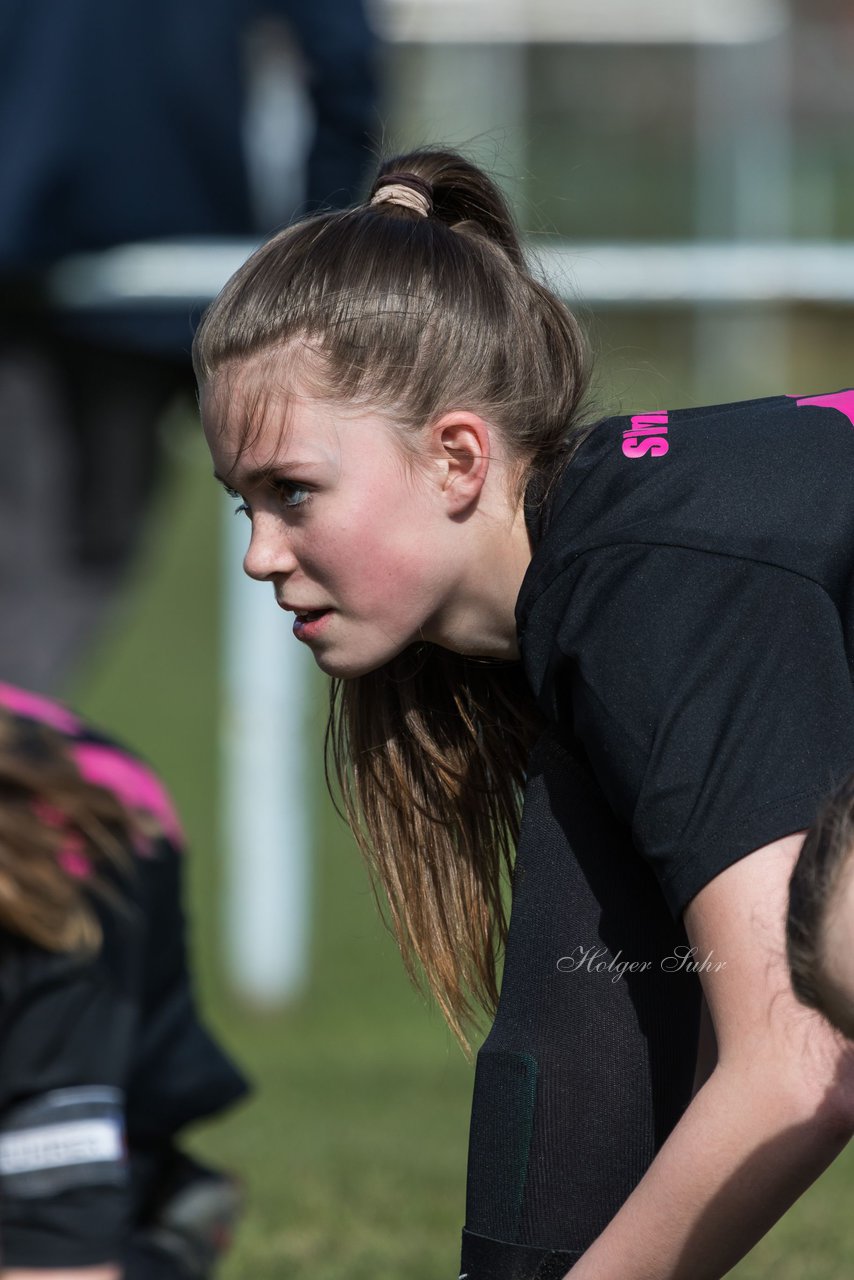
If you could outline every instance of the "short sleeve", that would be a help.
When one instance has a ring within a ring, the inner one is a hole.
[[[107,971],[102,957],[87,961],[49,952],[7,934],[2,940],[2,999],[0,1003],[0,1256],[5,1267],[81,1267],[114,1261],[120,1257],[130,1229],[129,1173],[125,1135],[125,1089],[137,1020],[135,998],[125,982]]]
[[[580,558],[558,636],[555,681],[562,713],[571,715],[575,733],[613,810],[630,826],[634,845],[652,867],[675,919],[700,889],[728,866],[755,849],[811,825],[822,797],[854,766],[854,687],[840,612],[824,586],[789,570],[748,559],[678,547],[626,545],[599,549]]]

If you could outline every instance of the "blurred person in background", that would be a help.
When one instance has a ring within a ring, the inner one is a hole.
[[[307,160],[306,209],[345,205],[355,197],[369,153],[376,94],[376,42],[360,0],[146,0],[78,0],[0,0],[0,656],[3,678],[46,693],[59,693],[96,634],[139,544],[161,465],[157,428],[165,409],[179,392],[192,393],[189,355],[193,325],[188,313],[154,306],[60,314],[48,304],[47,269],[69,255],[160,238],[242,237],[262,232],[253,202],[243,131],[248,74],[244,56],[256,23],[272,18],[286,21],[304,58],[315,127]]]
[[[242,1195],[234,1177],[201,1164],[176,1147],[175,1136],[189,1123],[221,1111],[247,1094],[247,1082],[198,1020],[188,968],[182,900],[183,835],[170,798],[158,776],[143,761],[59,704],[11,685],[0,684],[0,1278],[73,1275],[99,1280],[203,1280],[227,1247]]]

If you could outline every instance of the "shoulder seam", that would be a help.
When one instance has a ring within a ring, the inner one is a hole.
[[[563,572],[571,567],[577,560],[593,551],[604,550],[613,547],[642,547],[686,551],[697,554],[747,562],[759,565],[793,575],[818,587],[828,598],[838,612],[836,602],[825,584],[819,580],[790,567],[755,557],[691,545],[663,542],[647,542],[639,540],[633,541],[611,542],[593,545],[571,554],[569,558],[558,567],[555,572],[539,585],[537,600],[554,584]],[[532,608],[537,603],[534,599],[525,612],[524,621],[526,626]]]

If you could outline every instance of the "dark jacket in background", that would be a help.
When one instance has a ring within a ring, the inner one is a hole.
[[[359,0],[120,0],[0,0],[0,284],[18,311],[23,297],[32,303],[34,271],[64,256],[152,238],[245,236],[269,232],[254,220],[242,136],[245,87],[245,36],[255,20],[269,15],[286,19],[305,60],[316,127],[307,162],[306,207],[342,206],[357,198],[370,158],[369,132],[375,125],[376,41]],[[145,320],[150,321],[152,347],[164,349],[163,324],[149,310],[129,338],[131,345],[145,345]],[[183,317],[175,341],[187,348],[187,321]],[[117,344],[120,337],[105,327],[104,339]]]
[[[255,17],[273,13],[288,20],[308,64],[317,131],[308,161],[308,205],[342,204],[356,197],[368,161],[367,134],[375,122],[375,42],[359,0],[253,0],[73,0],[0,0],[0,267],[4,272],[49,261],[64,254],[153,237],[244,235],[255,230],[242,147],[243,35]]]

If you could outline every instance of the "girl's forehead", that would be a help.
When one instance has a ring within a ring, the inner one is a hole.
[[[306,343],[294,339],[286,343],[269,347],[246,357],[230,360],[216,371],[207,386],[207,391],[219,409],[236,410],[255,419],[271,412],[280,415],[290,407],[304,404],[333,402],[335,398],[324,358],[320,352]]]
[[[210,445],[230,470],[250,466],[286,465],[295,462],[340,466],[349,452],[357,449],[359,454],[385,452],[393,447],[391,423],[387,416],[366,406],[347,403],[326,394],[311,380],[267,357],[266,361],[256,358],[221,370],[201,390],[200,400],[204,427]]]
[[[279,453],[288,449],[290,442],[311,443],[328,450],[335,438],[335,418],[322,399],[308,391],[297,377],[268,356],[263,359],[259,357],[223,368],[202,388],[200,400],[204,428],[212,442],[237,454],[257,449]]]
[[[275,360],[267,353],[244,360],[230,362],[217,371],[201,390],[201,406],[207,423],[219,426],[222,430],[247,429],[251,426],[266,425],[272,418],[287,419],[296,388],[295,380],[281,360]]]

